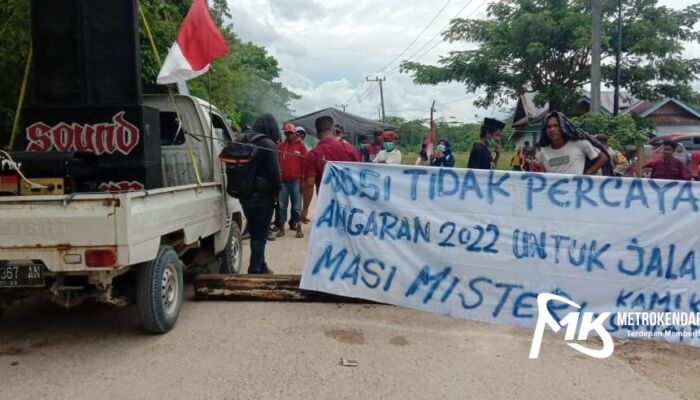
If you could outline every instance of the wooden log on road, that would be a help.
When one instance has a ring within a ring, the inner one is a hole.
[[[195,300],[206,301],[259,301],[312,302],[361,303],[375,303],[367,300],[351,298],[310,291],[299,290],[301,275],[220,275],[210,274],[198,276],[195,280]]]

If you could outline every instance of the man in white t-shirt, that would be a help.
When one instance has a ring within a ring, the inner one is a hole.
[[[548,146],[543,146],[541,150],[536,157],[543,171],[548,173],[571,174],[580,175],[584,174],[589,175],[593,175],[609,161],[609,156],[595,147],[588,140],[575,140],[567,136],[562,133],[561,123],[558,115],[553,113],[545,119],[545,131],[550,143]],[[586,159],[594,160],[593,164],[586,170]]]

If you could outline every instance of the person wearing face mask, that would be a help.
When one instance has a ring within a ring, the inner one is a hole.
[[[503,122],[489,118],[485,118],[484,123],[481,128],[480,140],[474,144],[470,154],[467,167],[471,169],[495,169],[500,153],[500,143],[496,140],[500,140],[500,135],[501,131],[505,125]],[[497,158],[493,158],[489,149],[489,146],[493,147]]]
[[[370,161],[374,160],[377,154],[381,151],[383,146],[382,142],[383,130],[375,130],[372,135],[372,141],[368,144],[367,148],[370,155]]]
[[[371,162],[371,154],[370,154],[368,146],[369,142],[367,136],[360,134],[357,137],[358,144],[357,148],[357,152],[361,154],[363,163],[364,162]]]
[[[299,137],[293,123],[284,123],[283,130],[286,140],[279,144],[277,153],[282,175],[282,188],[279,194],[277,213],[278,217],[277,226],[277,237],[283,237],[285,234],[285,223],[287,222],[288,208],[291,200],[291,216],[288,229],[296,231],[296,238],[303,238],[300,220],[302,208],[302,201],[301,184],[303,177],[304,158],[307,152],[305,145]]]
[[[455,166],[455,159],[451,151],[451,146],[449,141],[445,139],[441,139],[438,143],[431,165],[439,167],[447,167],[451,168]]]
[[[398,134],[393,131],[385,131],[383,135],[383,149],[378,153],[373,162],[377,163],[392,164],[401,164],[402,156],[400,151],[396,148],[395,144],[398,140]]]

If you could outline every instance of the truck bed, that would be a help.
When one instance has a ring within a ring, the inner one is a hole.
[[[67,264],[64,260],[65,255],[83,254],[88,249],[113,249],[118,253],[116,266],[106,269],[117,269],[155,259],[163,235],[181,232],[185,244],[189,244],[220,231],[226,222],[226,215],[221,214],[225,207],[221,205],[225,200],[221,185],[217,183],[207,183],[199,187],[195,185],[189,185],[137,192],[113,194],[77,194],[73,196],[46,196],[0,197],[0,261],[41,261],[50,272],[77,272],[87,270],[84,256],[81,263]]]

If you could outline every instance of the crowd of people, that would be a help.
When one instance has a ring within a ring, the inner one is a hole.
[[[297,238],[303,238],[302,225],[309,222],[309,208],[315,192],[319,190],[324,169],[328,161],[367,162],[389,164],[402,164],[402,154],[397,145],[400,136],[393,130],[377,130],[370,136],[356,135],[357,146],[353,146],[351,136],[331,116],[322,116],[315,120],[315,128],[319,143],[311,150],[304,141],[307,133],[303,127],[287,122],[282,126],[283,138],[273,115],[263,114],[245,135],[264,134],[254,144],[264,150],[253,162],[256,180],[253,196],[241,200],[248,224],[244,235],[251,239],[251,254],[248,274],[272,274],[265,260],[266,241],[285,236],[287,228],[295,233]],[[607,135],[601,134],[594,137],[574,125],[564,114],[554,111],[546,116],[538,143],[534,147],[527,141],[513,155],[510,161],[512,170],[577,175],[624,175],[624,170],[629,164],[622,153],[610,148]],[[468,169],[496,169],[501,153],[501,136],[505,123],[487,117],[481,126],[480,137],[469,153]],[[663,156],[652,167],[651,178],[689,180],[690,172],[685,164],[673,156],[677,146],[673,141],[663,142]],[[440,139],[432,152],[424,143],[414,165],[450,168],[455,167],[455,160],[449,140]]]

